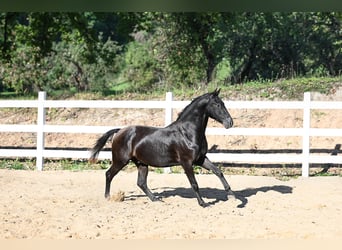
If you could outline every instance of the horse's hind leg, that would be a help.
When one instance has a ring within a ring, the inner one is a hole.
[[[138,175],[137,184],[142,190],[150,199],[152,201],[159,201],[161,200],[160,197],[154,195],[148,187],[147,185],[148,167],[148,166],[138,161],[134,161],[138,169]]]
[[[116,162],[114,160],[111,166],[106,172],[105,177],[106,175],[106,181],[105,194],[105,198],[109,198],[110,196],[110,188],[111,182],[114,177],[127,163]]]
[[[210,170],[219,178],[223,185],[225,190],[226,190],[228,195],[234,196],[234,194],[231,189],[223,174],[220,170],[220,169],[215,166],[208,158],[205,158],[204,163],[203,161],[202,167],[208,170]]]

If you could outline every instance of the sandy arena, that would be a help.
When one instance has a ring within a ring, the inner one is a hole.
[[[159,174],[151,172],[147,180],[152,191],[163,198],[163,202],[151,202],[136,185],[137,172],[121,172],[113,179],[111,192],[113,196],[123,192],[124,197],[123,201],[108,200],[104,199],[105,170],[81,171],[50,171],[10,170],[0,169],[0,239],[160,239],[342,239],[342,177],[329,177],[291,178],[287,182],[271,177],[261,176],[225,175],[236,195],[236,199],[227,200],[220,181],[215,175],[197,174],[196,176],[204,201],[212,203],[211,207],[203,208],[199,206],[185,174]],[[162,126],[164,121],[163,111],[132,112],[107,110],[77,110],[63,109],[58,111],[51,109],[47,115],[47,123],[65,125],[118,125],[134,123],[144,125]],[[212,136],[208,138],[209,146],[218,145],[220,149],[242,149],[246,150],[273,149],[300,149],[301,138],[287,137],[276,137]],[[300,127],[302,122],[302,113],[298,111],[280,111],[232,110],[236,127]],[[91,147],[99,135],[68,135],[47,133],[46,138],[46,147]],[[317,110],[312,113],[311,127],[341,128],[342,120],[341,109],[330,112],[323,110]],[[1,146],[30,147],[35,146],[35,140],[32,133],[1,133]],[[0,117],[0,124],[31,124],[35,122],[34,111],[14,111],[3,110]],[[311,138],[311,149],[333,150],[341,141],[340,137],[328,138]],[[342,89],[339,97],[332,100],[342,100]]]
[[[0,170],[0,238],[7,239],[33,238],[38,239],[66,239],[70,238],[83,239],[208,239],[216,238],[246,239],[342,239],[342,177],[317,177],[292,179],[288,181],[281,181],[272,177],[250,176],[226,176],[238,199],[225,200],[225,193],[218,178],[213,175],[196,175],[204,201],[213,203],[210,207],[204,208],[200,207],[184,174],[158,174],[153,172],[149,174],[148,182],[151,189],[163,198],[163,202],[151,202],[136,185],[137,172],[121,172],[113,179],[111,192],[113,197],[120,191],[124,192],[124,201],[107,200],[103,197],[104,187],[104,171],[84,171],[80,172],[64,171],[28,171]]]

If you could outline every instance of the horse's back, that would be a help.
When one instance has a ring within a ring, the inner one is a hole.
[[[132,151],[136,144],[137,144],[146,137],[154,133],[154,132],[159,129],[155,127],[143,126],[127,126],[129,127],[122,128],[114,137],[112,142],[113,146],[113,150],[123,150]]]

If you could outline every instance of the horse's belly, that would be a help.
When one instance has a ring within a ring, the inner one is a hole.
[[[151,142],[142,143],[136,148],[134,157],[148,165],[152,166],[161,167],[165,167],[182,164],[183,161],[193,161],[193,153],[186,148],[182,145],[177,144],[173,143],[168,144],[162,141],[154,141],[153,143]]]

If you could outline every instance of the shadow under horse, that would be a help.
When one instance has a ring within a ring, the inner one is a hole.
[[[248,198],[254,195],[257,195],[258,192],[265,192],[273,191],[277,192],[281,194],[292,194],[293,188],[289,186],[283,185],[275,185],[271,186],[265,186],[253,188],[248,188],[241,190],[234,190],[235,198],[241,202],[237,207],[240,208],[244,208],[248,203]],[[200,190],[203,197],[210,199],[215,199],[209,202],[209,204],[213,205],[221,201],[227,201],[227,196],[225,191],[215,188],[201,188]],[[178,187],[180,188],[163,187],[164,191],[158,194],[164,198],[179,196],[185,198],[195,198],[194,193],[188,188]],[[134,200],[142,195],[133,195],[133,194],[126,197],[129,200]]]
[[[159,201],[160,197],[155,196],[147,186],[148,166],[161,167],[168,167],[176,165],[182,166],[194,192],[200,206],[204,207],[210,204],[204,202],[200,194],[198,185],[194,175],[193,166],[196,165],[211,171],[219,178],[223,185],[226,195],[234,195],[229,185],[221,171],[206,156],[208,150],[208,146],[205,132],[209,117],[222,124],[227,129],[233,127],[233,120],[219,96],[220,90],[217,90],[200,96],[194,99],[189,105],[185,107],[176,120],[167,127],[161,128],[146,126],[129,126],[122,129],[113,129],[108,131],[99,138],[91,151],[90,161],[94,162],[98,156],[99,153],[109,139],[113,137],[112,142],[112,163],[110,168],[106,172],[106,177],[105,198],[110,197],[110,185],[113,178],[119,171],[131,161],[134,162],[138,169],[138,177],[137,184],[148,197],[153,201]]]

